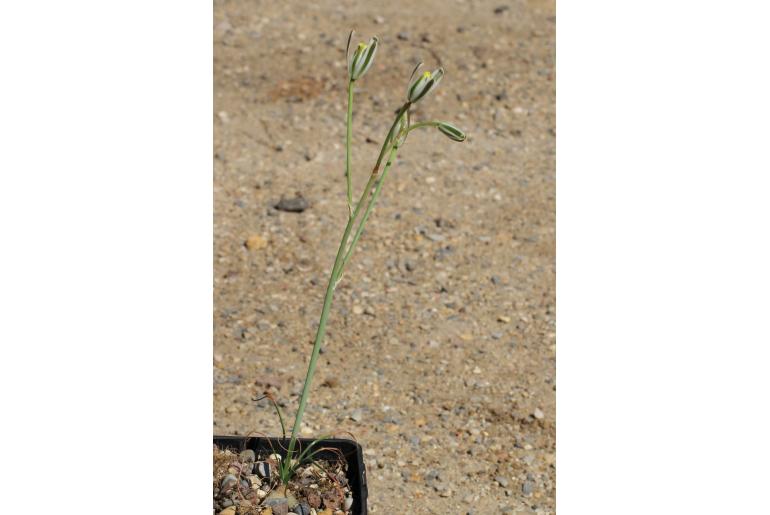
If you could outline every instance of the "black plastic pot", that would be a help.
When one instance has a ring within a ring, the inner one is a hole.
[[[352,515],[367,515],[367,497],[368,493],[365,468],[362,449],[357,442],[346,439],[326,439],[320,441],[314,448],[324,447],[340,450],[347,463],[347,478],[353,497],[353,503],[351,509]],[[251,449],[258,455],[265,452],[275,452],[284,456],[290,440],[281,438],[248,437],[240,436],[214,436],[213,443],[220,448],[240,451]],[[335,460],[339,458],[338,454],[329,450],[324,450],[315,455],[318,459]],[[297,440],[296,451],[301,452],[303,446],[310,444],[314,440],[301,438]]]

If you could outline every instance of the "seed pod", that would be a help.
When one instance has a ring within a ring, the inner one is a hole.
[[[348,65],[349,77],[351,81],[357,80],[365,74],[372,65],[378,44],[378,37],[371,38],[368,44],[360,43],[354,52],[352,56],[348,58]],[[348,46],[350,41],[349,39]]]
[[[460,142],[464,141],[466,137],[465,133],[458,128],[451,124],[447,122],[440,122],[437,126],[438,130],[454,141]]]

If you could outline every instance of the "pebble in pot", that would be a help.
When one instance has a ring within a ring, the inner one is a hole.
[[[223,478],[220,489],[220,494],[225,495],[232,491],[238,484],[238,479],[234,475],[228,474]]]
[[[246,449],[240,453],[239,457],[242,463],[243,462],[249,462],[254,463],[256,460],[256,456],[254,451],[250,449]]]
[[[263,506],[270,507],[274,515],[288,515],[288,498],[277,498],[267,499],[263,502]]]
[[[265,462],[258,462],[255,467],[257,475],[269,481],[271,478],[271,474],[270,467],[269,463]]]

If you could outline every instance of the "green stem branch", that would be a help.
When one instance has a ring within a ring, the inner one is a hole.
[[[342,263],[343,268],[347,264],[362,233],[369,216],[372,211],[378,197],[386,176],[399,147],[395,144],[392,148],[384,169],[379,179],[359,225],[347,251]]]

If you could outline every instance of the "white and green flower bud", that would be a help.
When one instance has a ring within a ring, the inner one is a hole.
[[[460,142],[464,141],[466,137],[465,133],[458,128],[451,124],[446,122],[440,122],[437,126],[438,130],[454,141]]]
[[[407,98],[409,102],[414,103],[418,101],[434,88],[438,85],[444,74],[443,68],[439,68],[432,72],[425,71],[422,75],[420,75],[410,83],[407,93]]]
[[[378,44],[378,37],[372,37],[368,44],[360,43],[349,60],[348,65],[349,77],[351,81],[355,81],[364,75],[372,65]]]

